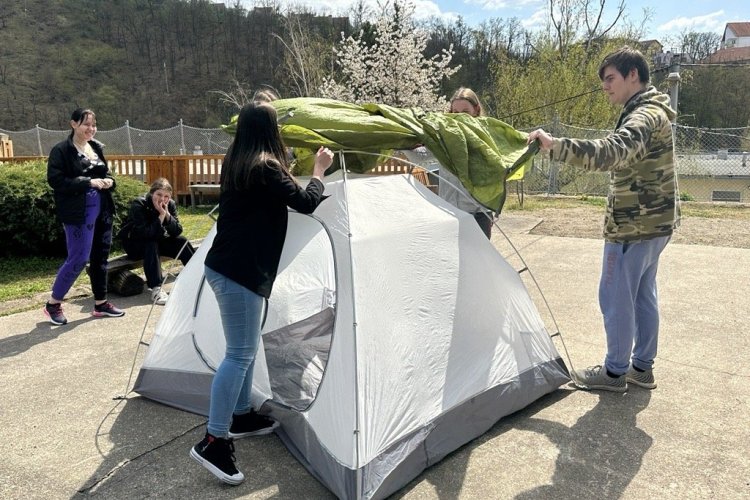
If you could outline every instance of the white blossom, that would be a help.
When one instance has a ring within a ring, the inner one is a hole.
[[[444,110],[447,106],[446,96],[439,95],[440,84],[443,79],[452,76],[461,66],[450,67],[453,55],[453,46],[430,58],[424,56],[429,34],[426,30],[418,28],[414,22],[414,4],[397,5],[387,4],[375,24],[375,43],[368,47],[361,32],[355,37],[343,37],[338,48],[334,49],[341,72],[341,79],[326,78],[320,88],[321,96],[356,103],[378,103],[401,107],[417,107],[427,110]]]

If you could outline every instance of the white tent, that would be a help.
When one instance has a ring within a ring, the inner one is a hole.
[[[327,198],[311,216],[290,212],[288,234],[269,307],[254,373],[253,400],[259,410],[282,423],[277,433],[297,459],[339,498],[383,498],[404,486],[420,472],[460,446],[490,429],[499,419],[526,406],[569,380],[567,371],[518,273],[500,256],[469,214],[456,209],[407,175],[345,179],[326,184]],[[213,372],[223,358],[224,344],[217,304],[203,276],[203,261],[214,234],[213,229],[177,280],[159,322],[134,389],[147,398],[206,415]]]

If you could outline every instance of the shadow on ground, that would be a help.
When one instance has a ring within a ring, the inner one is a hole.
[[[85,437],[94,440],[103,459],[97,469],[79,489],[74,498],[93,496],[110,499],[146,498],[158,493],[159,498],[235,498],[258,494],[265,498],[335,498],[294,459],[275,435],[264,436],[240,440],[234,444],[238,467],[247,478],[243,484],[234,487],[223,484],[189,457],[189,449],[202,438],[205,431],[205,417],[182,411],[136,396],[125,400],[114,401],[111,411],[104,417],[95,435]]]

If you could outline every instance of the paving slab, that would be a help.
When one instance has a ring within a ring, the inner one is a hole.
[[[750,336],[750,250],[670,244],[662,257],[659,279],[662,323],[659,355],[655,367],[657,390],[633,389],[624,394],[586,392],[564,387],[499,422],[490,431],[434,465],[392,497],[400,499],[499,499],[704,498],[729,499],[750,497]],[[134,378],[146,348],[139,341],[148,342],[162,308],[152,308],[147,294],[113,300],[128,312],[124,318],[90,318],[91,297],[75,298],[65,305],[70,324],[58,327],[47,324],[40,308],[0,318],[0,440],[4,443],[0,471],[0,499],[56,499],[95,496],[108,499],[167,498],[332,499],[332,495],[305,470],[274,435],[239,441],[236,447],[238,463],[248,479],[238,487],[224,486],[188,458],[189,447],[202,437],[206,419],[126,393],[132,369]],[[603,361],[604,337],[597,299],[602,241],[528,235],[525,228],[534,221],[521,221],[519,230],[507,231],[523,259],[511,255],[513,250],[498,233],[492,239],[515,267],[531,269],[522,274],[550,329],[563,334],[554,341],[569,364],[579,367]]]

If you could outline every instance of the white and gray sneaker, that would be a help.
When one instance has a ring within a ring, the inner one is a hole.
[[[574,383],[577,387],[586,390],[603,390],[615,392],[627,392],[627,387],[625,374],[615,378],[608,376],[606,369],[602,365],[597,365],[581,370],[574,370],[572,375]]]
[[[167,301],[168,297],[168,293],[162,290],[161,287],[153,287],[151,294],[151,300],[157,305],[165,305]]]
[[[646,389],[655,389],[657,385],[655,381],[652,368],[642,371],[636,370],[632,365],[626,375],[626,380],[628,384],[633,384]]]

